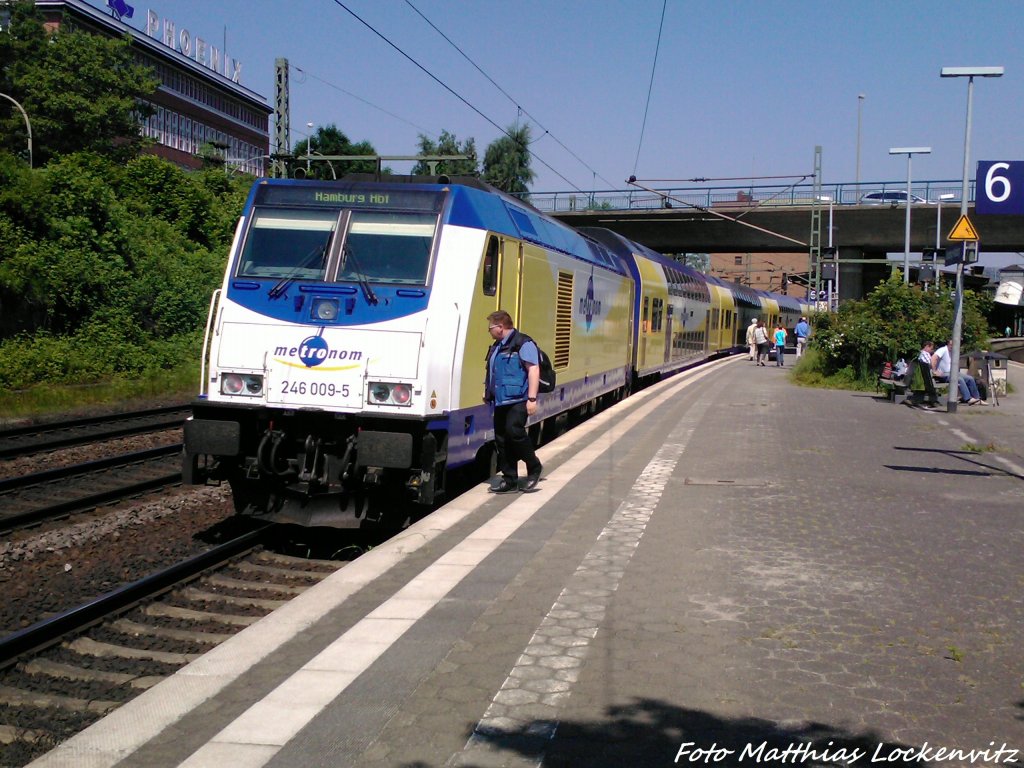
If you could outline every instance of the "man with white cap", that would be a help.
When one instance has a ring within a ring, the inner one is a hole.
[[[755,330],[757,326],[758,318],[753,317],[746,331],[746,341],[749,351],[749,360],[754,361],[756,356],[756,349]]]

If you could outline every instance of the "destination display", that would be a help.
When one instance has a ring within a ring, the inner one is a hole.
[[[257,204],[320,206],[335,208],[349,207],[391,209],[410,211],[439,212],[443,206],[444,192],[382,188],[378,186],[372,189],[356,184],[332,184],[328,186],[319,186],[307,183],[297,183],[288,186],[264,185],[257,190]]]

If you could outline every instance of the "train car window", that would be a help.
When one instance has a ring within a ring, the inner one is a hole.
[[[284,278],[314,280],[324,280],[329,245],[337,224],[338,212],[330,210],[306,210],[263,208],[255,211],[238,267],[237,274],[244,277]]]
[[[353,211],[345,241],[344,251],[337,279],[341,281],[366,279],[373,282],[422,285],[426,283],[437,220],[433,214]]]
[[[499,241],[497,237],[493,235],[489,237],[484,257],[482,276],[482,289],[484,294],[488,296],[494,296],[496,292],[498,270],[499,250]]]
[[[656,332],[661,331],[663,323],[663,311],[664,301],[659,298],[654,298],[652,302],[651,331]]]

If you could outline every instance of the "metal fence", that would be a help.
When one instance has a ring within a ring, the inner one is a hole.
[[[816,192],[812,183],[794,185],[765,185],[657,188],[656,194],[643,190],[610,190],[543,192],[530,193],[526,199],[541,211],[553,213],[592,210],[633,210],[698,207],[720,209],[771,206],[809,206],[814,204]],[[823,184],[818,193],[822,206],[827,205],[830,199],[836,205],[859,205],[863,196],[875,192],[904,192],[907,188],[906,181]],[[962,183],[959,179],[913,182],[910,193],[930,203],[960,201]],[[969,182],[969,202],[974,200],[974,180]]]

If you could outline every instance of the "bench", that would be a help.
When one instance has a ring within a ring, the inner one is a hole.
[[[948,389],[948,383],[941,383],[937,385],[932,376],[930,367],[921,364],[919,358],[914,358],[909,364],[904,377],[896,377],[893,372],[892,366],[888,364],[884,365],[876,382],[876,391],[886,388],[887,392],[887,397],[897,404],[907,402],[913,404],[919,401],[929,404],[938,404],[940,400],[939,389]],[[923,395],[919,400],[912,390],[913,383],[916,371],[920,371],[923,384]]]

